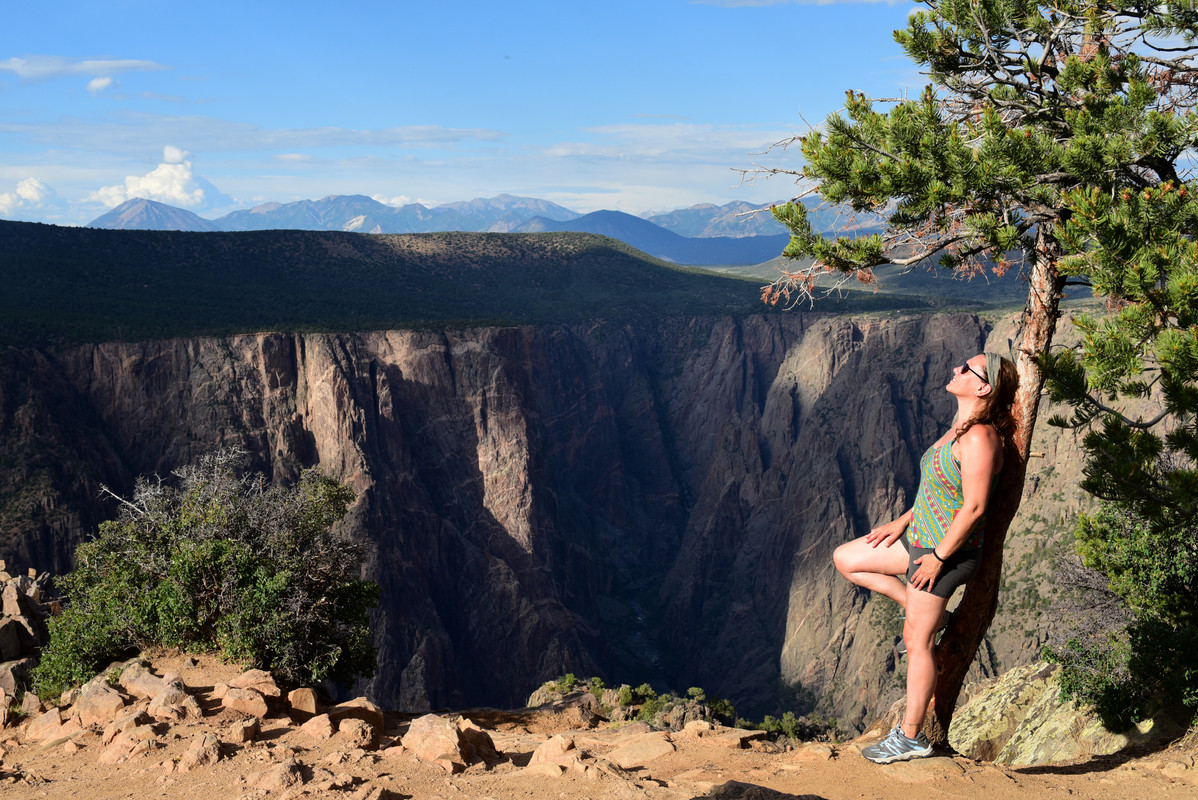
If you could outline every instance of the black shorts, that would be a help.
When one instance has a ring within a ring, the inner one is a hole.
[[[976,572],[980,564],[981,548],[973,548],[959,550],[946,559],[939,576],[929,591],[936,596],[948,599],[958,587],[966,583]],[[906,577],[909,584],[919,567],[915,562],[919,558],[932,552],[932,548],[924,548],[912,546],[905,533],[901,539],[909,554],[909,564]]]

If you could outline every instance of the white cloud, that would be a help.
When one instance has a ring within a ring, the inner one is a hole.
[[[99,94],[110,87],[114,83],[114,79],[106,76],[94,78],[89,82],[87,87],[89,92],[94,96]]]
[[[118,73],[134,71],[151,71],[165,69],[162,65],[142,60],[92,59],[69,59],[57,56],[32,55],[25,57],[15,57],[0,61],[0,71],[11,71],[22,80],[34,81],[82,75],[100,77],[109,77]]]
[[[164,149],[164,161],[145,176],[127,176],[123,184],[102,187],[90,195],[86,200],[102,202],[107,208],[113,208],[132,198],[143,198],[183,207],[196,207],[205,203],[205,190],[199,179],[193,175],[190,154],[179,148],[168,145]]]
[[[47,200],[53,197],[54,193],[52,189],[34,176],[21,180],[18,184],[15,192],[4,193],[0,194],[0,215],[9,216],[18,209],[37,208],[42,207]]]
[[[396,207],[401,207],[415,203],[428,207],[432,207],[438,204],[437,201],[410,197],[406,195],[390,196],[381,193],[370,196],[372,199],[385,205]]]

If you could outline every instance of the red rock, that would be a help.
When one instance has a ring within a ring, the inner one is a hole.
[[[117,718],[106,727],[101,737],[101,745],[108,745],[117,735],[149,722],[150,718],[143,711],[135,711],[123,715]]]
[[[120,715],[125,707],[125,699],[120,693],[103,682],[94,682],[85,687],[72,708],[81,725],[88,727],[95,725],[106,725]]]
[[[339,704],[328,710],[328,715],[333,722],[337,723],[344,719],[352,718],[359,719],[368,723],[380,734],[385,730],[385,722],[382,710],[375,704],[363,697],[359,697],[352,700]]]
[[[344,740],[346,746],[351,748],[370,749],[375,749],[377,745],[376,733],[373,727],[368,723],[356,718],[350,718],[340,721],[336,736],[339,740]]]
[[[260,731],[260,724],[258,718],[255,717],[235,722],[229,727],[227,735],[227,740],[233,743],[242,744],[252,741],[257,737]]]
[[[259,776],[255,783],[256,788],[270,792],[281,791],[301,783],[303,780],[299,762],[294,759],[289,759],[268,770]]]
[[[606,756],[609,761],[625,769],[642,766],[649,761],[675,751],[667,733],[650,733],[634,737],[614,750],[610,751]]]
[[[322,714],[314,717],[302,725],[299,730],[309,736],[316,739],[326,739],[331,738],[334,734],[335,730],[327,714]]]
[[[56,737],[62,726],[62,720],[58,709],[54,708],[33,719],[26,728],[24,736],[27,741],[45,741]]]
[[[214,764],[221,759],[220,742],[210,734],[197,734],[189,747],[183,754],[178,763],[177,768],[178,772],[187,772],[197,768]]]
[[[223,707],[255,716],[261,718],[267,715],[268,709],[265,697],[259,692],[253,689],[247,689],[230,686],[221,699]]]
[[[125,692],[134,697],[150,699],[163,690],[165,683],[161,677],[154,675],[147,667],[136,661],[123,668],[118,683]]]
[[[157,719],[174,722],[189,718],[197,719],[202,717],[202,711],[197,701],[175,682],[164,686],[152,699],[147,710],[150,715]]]
[[[308,688],[300,688],[292,691],[288,694],[288,701],[291,711],[291,716],[297,720],[306,721],[317,714],[317,696],[315,690]]]
[[[280,698],[282,693],[271,674],[264,670],[252,669],[246,671],[229,682],[230,688],[249,689],[257,691],[265,697],[274,698]]]
[[[451,773],[459,772],[471,763],[494,760],[497,756],[490,736],[467,720],[456,723],[448,719],[429,714],[413,721],[402,740],[402,746],[419,758],[438,764]]]

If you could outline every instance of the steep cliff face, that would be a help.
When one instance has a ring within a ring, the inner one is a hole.
[[[64,567],[78,538],[106,512],[93,491],[98,482],[126,489],[138,473],[163,474],[221,445],[240,445],[273,480],[291,481],[304,466],[316,465],[350,484],[358,495],[344,531],[370,543],[366,576],[381,583],[383,599],[374,622],[381,666],[368,689],[380,703],[398,708],[518,704],[539,682],[567,671],[624,680],[656,679],[679,689],[696,684],[732,698],[749,714],[806,702],[855,725],[902,691],[893,656],[894,614],[834,575],[831,549],[906,508],[914,490],[919,453],[950,420],[952,408],[943,388],[952,365],[983,347],[989,325],[969,314],[871,319],[793,315],[779,317],[673,320],[642,328],[608,324],[330,335],[262,335],[85,346],[48,353],[8,350],[0,371],[0,441],[8,499],[29,475],[43,474],[41,495],[66,511],[57,522],[7,501],[5,556]]]

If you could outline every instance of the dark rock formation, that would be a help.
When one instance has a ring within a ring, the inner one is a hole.
[[[679,691],[696,684],[735,701],[744,714],[820,708],[853,727],[897,697],[892,624],[884,607],[835,576],[829,560],[833,547],[904,509],[914,492],[919,454],[949,421],[953,407],[943,390],[953,364],[983,347],[990,325],[970,314],[867,319],[797,314],[783,317],[666,320],[655,326],[556,326],[351,334],[261,335],[94,345],[0,354],[0,512],[4,521],[0,557],[66,568],[73,547],[106,512],[97,485],[127,490],[136,474],[169,472],[221,446],[240,445],[272,480],[288,482],[313,463],[348,483],[358,495],[343,530],[371,543],[366,575],[383,587],[375,627],[381,665],[368,690],[381,706],[408,709],[519,704],[540,682],[568,671],[634,683],[649,679]]]

